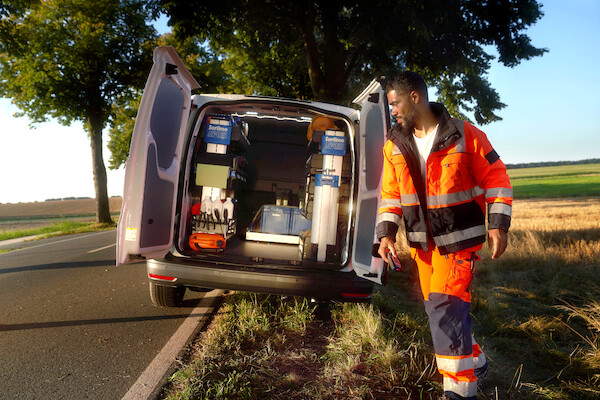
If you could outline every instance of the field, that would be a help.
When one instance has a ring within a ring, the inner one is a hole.
[[[65,222],[89,222],[94,220],[95,216],[95,199],[75,199],[73,200],[52,201],[28,203],[18,203],[0,204],[0,233],[9,232],[31,230],[42,228],[55,224]],[[113,197],[109,199],[111,215],[117,216],[120,210],[122,198],[118,197]]]
[[[562,166],[533,168],[513,169],[508,170],[514,190],[515,198],[544,198],[600,196],[600,164],[583,164],[581,165],[566,165]]]

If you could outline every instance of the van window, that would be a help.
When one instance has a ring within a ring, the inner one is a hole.
[[[384,139],[381,133],[384,129],[380,108],[372,107],[367,110],[367,115],[362,117],[361,123],[366,123],[365,153],[364,156],[366,159],[366,186],[368,190],[374,190],[378,188],[379,182],[382,174],[383,160],[383,154],[382,149],[384,145]]]
[[[179,87],[170,78],[166,77],[161,80],[152,110],[152,114],[150,124],[150,128],[158,150],[157,158],[159,167],[163,169],[168,169],[171,165],[175,156],[175,151],[178,141],[178,136],[172,134],[172,128],[180,126],[184,104],[184,96]]]

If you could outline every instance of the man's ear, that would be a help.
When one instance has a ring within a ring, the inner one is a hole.
[[[412,91],[409,93],[409,97],[413,103],[415,105],[420,103],[422,99],[422,96],[416,91]]]

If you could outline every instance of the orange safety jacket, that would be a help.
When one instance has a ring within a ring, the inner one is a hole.
[[[388,133],[388,139],[383,149],[384,163],[381,197],[376,233],[378,238],[389,237],[395,238],[400,222],[404,220],[409,246],[427,251],[435,244],[441,254],[449,254],[485,243],[486,236],[485,215],[487,202],[488,229],[501,228],[507,231],[510,227],[512,204],[512,189],[506,168],[484,133],[466,121],[451,118],[445,107],[437,103],[430,103],[431,109],[438,118],[439,125],[434,144],[426,162],[426,178],[422,177],[418,152],[412,133],[403,135],[393,129]]]

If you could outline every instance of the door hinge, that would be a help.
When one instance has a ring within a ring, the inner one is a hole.
[[[378,103],[379,101],[379,92],[369,93],[368,101],[374,103]]]
[[[173,75],[178,74],[177,67],[177,66],[173,64],[167,63],[165,69],[166,76],[167,75]]]

